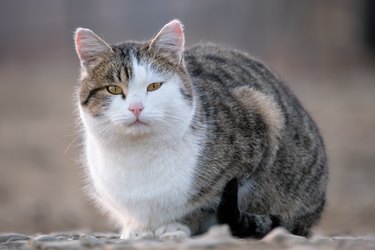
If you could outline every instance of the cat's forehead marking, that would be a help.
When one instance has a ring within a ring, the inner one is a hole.
[[[116,83],[120,83],[121,81],[121,79],[119,75],[119,71],[116,69],[114,69],[112,73],[112,76],[114,80]]]
[[[133,52],[132,53],[132,48],[131,46],[126,44],[127,43],[122,43],[124,44],[113,46],[113,49],[115,52],[116,69],[115,70],[117,74],[118,80],[124,83],[128,82],[132,75],[132,64],[131,59]]]
[[[121,79],[119,79],[122,84],[127,88],[128,86],[129,78],[126,67],[124,64],[122,67],[121,65],[119,77]]]

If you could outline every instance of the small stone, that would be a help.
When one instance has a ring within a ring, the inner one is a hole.
[[[7,234],[1,234],[0,237],[0,243],[2,243],[6,242],[11,239],[14,238],[12,239],[19,240],[27,240],[31,238],[27,236],[26,235],[13,233],[9,233]]]
[[[29,238],[31,237],[26,236],[16,236],[9,238],[6,242],[22,241],[26,241],[32,238]]]
[[[59,235],[61,236],[56,236],[56,239],[59,240],[69,240],[69,238],[65,236],[63,236]]]
[[[175,231],[177,232],[164,233],[164,234],[160,236],[160,240],[182,240],[188,238],[188,236],[185,232],[181,231]]]
[[[57,238],[55,239],[62,240],[78,240],[80,238],[80,234],[73,232],[58,232],[60,233],[49,234],[51,235],[55,237]]]
[[[48,235],[39,235],[35,237],[34,236],[34,240],[43,242],[50,241],[55,241],[58,239],[54,236]]]
[[[104,239],[108,240],[113,239],[120,239],[120,235],[111,233],[96,233],[95,236],[96,237],[99,239]]]
[[[263,242],[272,243],[279,243],[284,242],[287,237],[287,236],[289,233],[286,229],[281,227],[277,227],[267,234],[262,240]]]
[[[26,240],[20,240],[16,241],[9,241],[1,243],[0,244],[0,249],[26,249],[24,248],[28,245],[28,241]]]
[[[264,237],[261,241],[264,242],[274,244],[299,244],[304,243],[308,240],[307,239],[303,237],[291,234],[284,228],[280,227],[274,229]]]
[[[38,242],[38,244],[33,246],[38,249],[59,250],[78,249],[82,249],[81,245],[80,247],[80,242],[75,240],[68,240],[64,241],[54,241]]]
[[[85,235],[81,237],[80,240],[81,245],[87,247],[93,247],[98,246],[103,244],[103,242],[101,241],[96,237],[92,235]]]
[[[80,239],[80,235],[78,234],[75,234],[71,235],[70,239],[72,240],[76,240]]]

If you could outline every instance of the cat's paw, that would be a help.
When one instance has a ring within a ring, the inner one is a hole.
[[[155,232],[155,237],[156,237],[162,240],[177,240],[186,238],[190,236],[191,232],[189,228],[185,225],[178,223],[169,223],[171,224],[164,225],[158,228]]]
[[[153,233],[151,231],[139,230],[135,230],[133,231],[123,231],[120,238],[122,239],[129,240],[150,239],[151,239],[155,237]]]

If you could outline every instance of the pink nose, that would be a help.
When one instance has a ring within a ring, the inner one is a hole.
[[[136,103],[130,103],[129,106],[129,111],[133,112],[136,117],[138,118],[141,112],[144,108],[143,104],[138,102]]]

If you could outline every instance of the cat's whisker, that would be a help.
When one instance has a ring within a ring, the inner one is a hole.
[[[114,131],[113,131],[106,136],[106,139],[109,144],[117,144],[118,136],[119,127],[115,127]]]
[[[64,152],[64,156],[65,155],[76,140],[80,138],[79,134],[78,136],[75,137],[72,141],[67,147]]]

